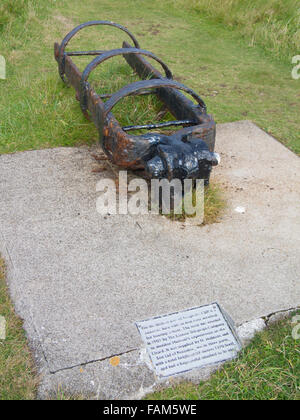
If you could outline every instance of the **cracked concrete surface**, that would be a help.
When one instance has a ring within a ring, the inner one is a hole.
[[[222,155],[221,165],[215,169],[213,177],[222,185],[228,200],[228,207],[220,223],[202,227],[187,227],[158,216],[100,216],[96,211],[96,183],[101,177],[112,176],[109,172],[92,172],[98,166],[91,154],[94,150],[86,148],[64,148],[28,152],[0,156],[0,251],[7,261],[10,292],[18,313],[24,320],[24,326],[35,354],[41,375],[40,397],[46,397],[60,386],[69,391],[89,395],[95,398],[125,398],[140,397],[159,382],[152,370],[134,322],[138,320],[216,301],[227,311],[238,325],[298,306],[300,301],[299,269],[300,234],[300,213],[299,158],[249,121],[218,125],[216,151]],[[196,380],[207,377],[215,366],[186,374],[187,379]],[[120,363],[117,367],[110,364],[110,357],[120,354]],[[243,213],[234,211],[239,207],[244,209]]]

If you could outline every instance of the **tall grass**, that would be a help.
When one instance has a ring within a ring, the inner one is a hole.
[[[27,12],[29,3],[29,0],[1,0],[0,9],[0,32],[3,31],[6,26],[12,24],[15,19],[21,16],[25,16]]]
[[[262,46],[267,50],[277,56],[282,58],[290,57],[299,53],[300,47],[300,5],[299,0],[190,0],[190,6],[195,10],[209,17],[215,21],[222,23],[238,31],[249,39],[251,45],[257,44]],[[184,0],[173,0],[177,4],[183,4]]]
[[[22,32],[22,28],[25,28],[32,17],[42,10],[46,13],[48,8],[52,5],[55,5],[56,0],[0,0],[0,34],[5,33],[5,39],[10,35],[12,36],[16,35],[20,36],[18,32]],[[62,2],[64,0],[59,0]]]

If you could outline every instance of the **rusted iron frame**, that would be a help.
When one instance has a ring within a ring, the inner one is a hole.
[[[120,97],[120,91],[113,95],[102,95],[110,98],[105,104],[91,87],[85,79],[85,74],[80,72],[70,57],[74,55],[92,55],[97,52],[98,57],[87,67],[104,61],[100,58],[104,53],[111,58],[111,52],[94,51],[88,52],[65,52],[65,48],[70,39],[80,30],[87,26],[99,24],[107,24],[125,30],[119,25],[104,21],[93,21],[79,26],[66,36],[61,45],[55,44],[55,57],[59,64],[60,75],[65,82],[65,73],[69,82],[74,87],[82,103],[86,99],[86,108],[90,113],[93,121],[98,128],[103,149],[111,160],[121,167],[133,169],[145,169],[147,162],[153,155],[153,151],[160,141],[160,135],[153,136],[149,135],[136,136],[128,135],[125,131],[134,127],[147,128],[158,128],[159,125],[132,126],[121,128],[109,108],[109,104],[113,104],[119,94],[120,98],[132,94],[136,94],[137,83],[130,85],[131,89],[125,87]],[[210,152],[214,151],[215,124],[211,116],[206,114],[206,108],[201,98],[197,107],[177,89],[181,89],[198,97],[193,91],[176,82],[172,85],[141,56],[145,50],[133,51],[129,43],[124,42],[123,49],[131,49],[122,54],[126,60],[142,79],[149,78],[161,79],[153,82],[151,86],[156,88],[155,94],[166,104],[169,109],[179,120],[173,123],[180,125],[192,123],[196,125],[177,131],[171,138],[176,142],[188,142],[194,139],[203,139],[209,147]],[[202,155],[206,159],[205,168],[217,164],[215,157],[204,149]],[[141,92],[145,89],[145,81],[142,86],[138,86]],[[209,178],[210,169],[205,171],[206,177]],[[136,39],[126,29],[131,39]],[[152,58],[155,54],[149,53]],[[136,40],[135,46],[139,45]]]

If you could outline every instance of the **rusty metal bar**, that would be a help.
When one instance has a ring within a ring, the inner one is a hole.
[[[90,51],[71,51],[65,52],[65,55],[70,56],[95,56],[100,55],[106,52],[106,50],[92,50]]]
[[[194,121],[190,120],[184,120],[180,121],[169,121],[162,123],[152,124],[140,125],[124,126],[121,128],[125,131],[139,130],[146,129],[152,130],[153,129],[169,127],[174,126],[184,126],[189,125],[187,126],[198,124]]]
[[[127,96],[139,96],[156,94],[157,93],[152,91],[148,91],[144,90],[146,91],[134,92]],[[101,99],[106,99],[110,98],[113,94],[113,93],[111,94],[103,94],[99,95]]]

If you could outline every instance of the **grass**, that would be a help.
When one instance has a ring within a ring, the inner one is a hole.
[[[292,324],[290,318],[270,327],[257,335],[251,344],[241,352],[240,357],[235,361],[227,364],[213,375],[209,381],[194,385],[190,383],[184,383],[148,395],[146,399],[165,400],[263,400],[300,400],[300,349],[299,340],[292,339]]]
[[[215,182],[211,182],[209,187],[205,187],[206,189],[204,197],[204,224],[210,224],[218,222],[223,212],[226,207],[226,200],[223,192],[220,185]]]
[[[209,185],[204,187],[204,218],[200,225],[205,225],[209,224],[218,223],[224,210],[226,207],[226,199],[222,190],[219,184],[212,180]],[[165,216],[172,220],[184,222],[190,218],[190,220],[197,215],[190,216],[188,212],[186,213],[184,206],[184,199],[182,201],[177,209],[177,212],[173,210]],[[191,199],[193,206],[196,206],[197,195],[195,189],[193,189]]]
[[[191,0],[189,4],[191,8],[201,15],[208,16],[212,21],[224,24],[233,30],[241,33],[252,46],[259,45],[263,47],[266,51],[275,55],[279,58],[283,58],[291,61],[291,58],[299,52],[300,36],[300,9],[298,0],[197,0]],[[182,4],[184,0],[174,0],[175,4]]]
[[[5,278],[5,266],[3,260],[0,259],[0,315],[5,317],[6,321],[6,340],[0,340],[0,400],[18,400],[31,399],[35,398],[37,382],[36,376],[34,370],[32,357],[29,349],[27,345],[25,334],[22,327],[22,322],[18,316],[16,316],[12,303],[9,298]]]
[[[26,16],[28,5],[28,0],[3,0],[1,1],[0,10],[0,32],[2,32],[9,26],[13,24],[15,20],[21,17]]]

